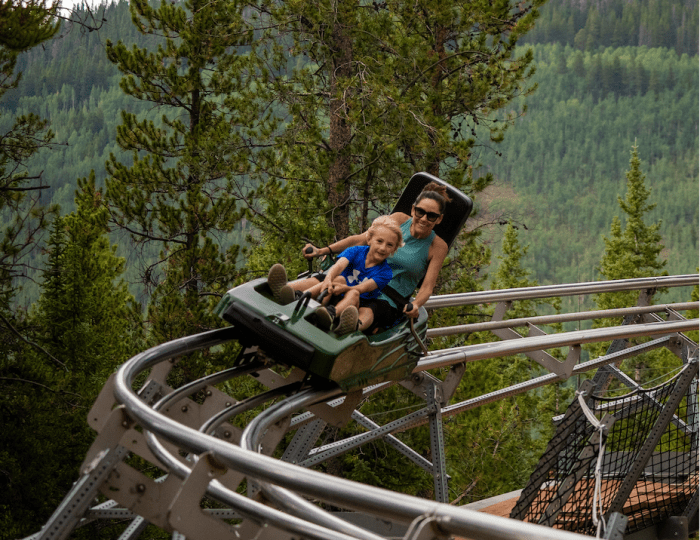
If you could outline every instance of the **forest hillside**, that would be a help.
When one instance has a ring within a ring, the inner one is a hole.
[[[608,234],[612,216],[620,213],[616,197],[624,196],[626,171],[629,165],[631,147],[637,143],[654,209],[648,215],[649,222],[662,221],[663,253],[669,274],[695,273],[698,259],[698,59],[666,48],[629,47],[607,48],[592,52],[581,51],[567,45],[534,45],[539,88],[533,95],[521,98],[528,106],[526,114],[517,119],[501,144],[483,151],[483,165],[497,178],[488,206],[488,214],[505,215],[523,225],[520,239],[531,246],[525,264],[542,283],[563,283],[597,280],[596,267],[603,249],[602,236]]]
[[[514,110],[525,104],[528,111],[513,122],[501,144],[491,143],[485,134],[478,156],[482,172],[493,172],[497,181],[476,203],[481,212],[477,220],[513,221],[521,226],[521,241],[531,246],[525,264],[540,283],[562,283],[597,279],[596,265],[612,218],[619,210],[616,197],[622,194],[631,148],[636,141],[656,208],[649,217],[663,222],[661,229],[669,273],[693,273],[698,262],[698,4],[692,1],[664,0],[595,3],[554,0],[546,4],[534,29],[522,40],[534,49],[538,89],[512,106]],[[123,110],[158,117],[155,112],[124,94],[119,87],[120,74],[105,56],[105,39],[148,46],[147,38],[135,31],[125,2],[103,6],[103,27],[92,33],[66,27],[61,36],[22,55],[17,68],[24,73],[18,89],[4,97],[0,125],[16,114],[32,111],[49,119],[56,136],[57,148],[39,153],[33,160],[32,173],[41,173],[49,187],[43,201],[59,203],[64,213],[72,210],[77,178],[86,177],[93,169],[99,186],[105,180],[105,163],[111,153],[122,156],[114,135]],[[487,235],[497,252],[503,228],[497,225]],[[25,302],[30,303],[37,294],[29,288]],[[243,242],[243,234],[229,240]]]

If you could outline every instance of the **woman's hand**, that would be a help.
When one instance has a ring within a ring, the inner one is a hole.
[[[302,253],[305,258],[310,259],[320,256],[320,250],[316,247],[309,243],[307,243],[302,249]]]
[[[412,318],[417,318],[419,315],[419,307],[413,303],[408,303],[404,308],[404,313],[407,317]]]

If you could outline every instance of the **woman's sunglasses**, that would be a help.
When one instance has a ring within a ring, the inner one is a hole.
[[[416,218],[420,219],[424,216],[426,216],[429,222],[435,222],[440,215],[439,213],[427,211],[413,204],[413,207],[415,212]]]

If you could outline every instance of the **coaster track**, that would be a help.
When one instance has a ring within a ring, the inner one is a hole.
[[[698,308],[698,302],[656,306],[648,305],[657,288],[690,287],[698,284],[698,274],[434,296],[426,305],[427,309],[497,303],[492,322],[428,329],[428,338],[489,330],[502,341],[433,351],[421,359],[409,380],[380,383],[345,395],[337,386],[300,388],[304,374],[296,368],[284,379],[263,362],[252,362],[219,372],[174,390],[164,381],[176,358],[191,352],[215,347],[231,340],[235,332],[229,327],[175,340],[145,351],[126,362],[106,384],[87,420],[99,434],[85,459],[81,476],[43,529],[28,539],[67,539],[75,529],[97,519],[129,519],[119,540],[138,539],[149,522],[179,539],[277,538],[348,539],[378,540],[382,538],[428,539],[458,536],[485,539],[572,539],[589,537],[539,525],[488,515],[447,504],[447,479],[442,432],[442,418],[596,369],[596,387],[604,388],[612,376],[624,379],[616,366],[619,361],[659,347],[667,347],[686,364],[697,362],[699,345],[682,333],[698,329],[698,319],[686,320],[680,312]],[[382,439],[434,477],[436,502],[410,496],[324,474],[308,468],[376,439]],[[458,403],[449,404],[464,371],[465,363],[523,353],[548,370],[549,374]],[[512,301],[632,290],[640,291],[638,306],[620,309],[503,320]],[[425,399],[425,407],[381,427],[354,408],[363,400],[398,383]],[[252,375],[271,390],[237,403],[214,386],[230,379]],[[621,326],[548,335],[534,325],[587,320],[604,317],[625,317]],[[430,427],[433,462],[428,461],[392,435],[427,423]],[[315,443],[326,424],[341,426],[353,419],[368,431],[315,449]],[[154,481],[124,461],[128,455],[138,455],[165,473]],[[612,341],[607,354],[580,364],[581,344]],[[386,530],[323,510],[316,502],[384,522]],[[236,416],[267,403],[273,403],[241,430],[229,422]],[[270,457],[286,434],[297,430],[281,459]],[[545,351],[569,347],[566,361],[558,361]],[[449,374],[441,382],[427,371],[448,366]],[[627,347],[627,339],[637,337],[652,338],[639,346]],[[201,390],[207,396],[202,404],[188,398]],[[697,393],[688,396],[688,407],[697,411]],[[201,508],[204,497],[217,502],[214,508]],[[147,372],[149,378],[136,390],[134,383]],[[514,328],[529,327],[529,337],[522,337]],[[100,493],[107,501],[97,504],[95,500]],[[237,492],[245,484],[248,496]]]

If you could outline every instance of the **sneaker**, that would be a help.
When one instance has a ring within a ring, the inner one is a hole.
[[[281,304],[287,304],[291,303],[301,295],[296,295],[301,291],[295,291],[290,285],[286,285],[281,288],[279,296]]]
[[[358,309],[354,306],[348,306],[340,315],[340,321],[334,331],[337,335],[341,336],[357,330],[358,326]]]
[[[270,269],[268,275],[268,285],[272,292],[274,298],[277,302],[281,301],[280,293],[282,288],[287,284],[287,275],[284,266],[280,264],[275,264]]]
[[[325,331],[329,331],[333,323],[335,316],[335,311],[333,306],[320,306],[315,312],[317,323],[320,328]]]

